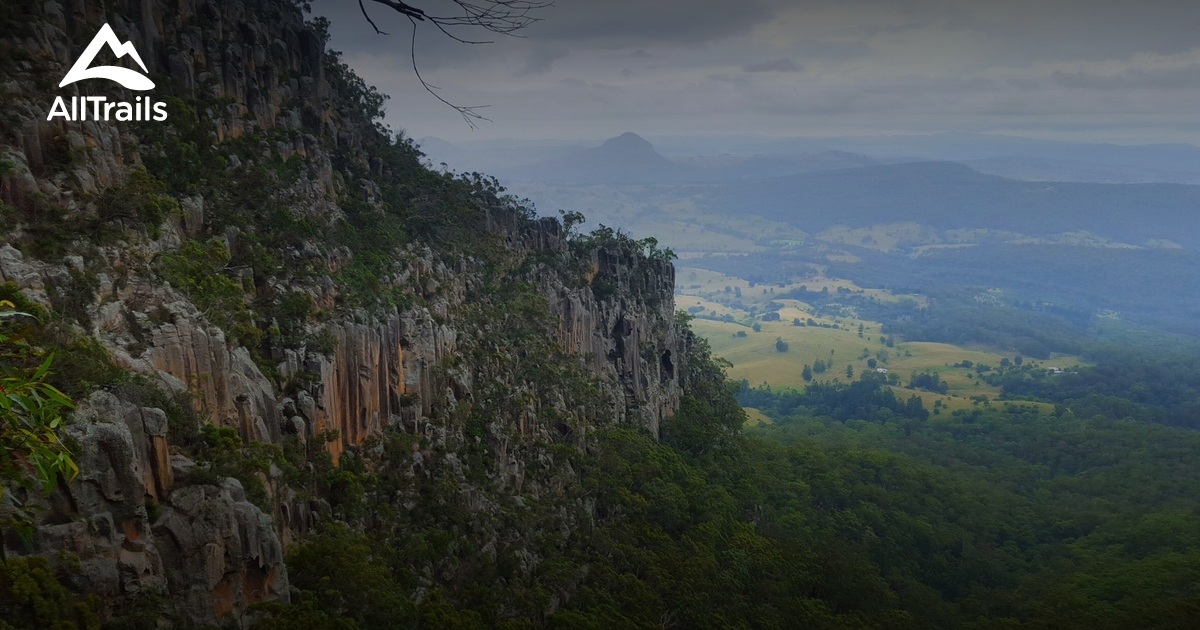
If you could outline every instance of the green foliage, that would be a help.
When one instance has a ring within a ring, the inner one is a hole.
[[[159,236],[161,224],[167,219],[180,213],[179,203],[168,195],[166,184],[148,173],[145,169],[133,170],[122,184],[108,189],[102,193],[97,202],[100,221],[104,223],[120,220],[136,221],[146,229],[152,238]]]
[[[1015,405],[930,419],[918,396],[901,402],[874,372],[851,383],[812,384],[804,394],[756,390],[751,404],[775,418],[776,428],[741,436],[744,416],[701,340],[676,361],[686,394],[675,417],[662,423],[662,441],[630,427],[593,424],[584,443],[570,437],[542,451],[558,463],[525,474],[555,480],[562,488],[510,507],[511,491],[486,472],[501,470],[494,451],[500,419],[517,417],[520,407],[502,403],[516,396],[480,379],[476,404],[461,404],[451,426],[461,426],[468,442],[449,446],[468,470],[460,477],[428,451],[414,478],[413,448],[425,448],[418,435],[388,434],[376,456],[344,454],[342,469],[328,469],[314,485],[354,499],[334,507],[345,519],[369,519],[371,537],[334,524],[306,542],[291,565],[294,582],[310,594],[267,620],[305,619],[325,627],[351,619],[358,628],[400,623],[474,627],[658,627],[667,622],[683,627],[985,627],[1024,624],[1034,627],[1184,625],[1197,606],[1188,589],[1200,543],[1195,489],[1200,479],[1186,454],[1198,447],[1196,436],[1152,425],[1101,419],[1082,420],[1065,410],[1053,416]],[[548,387],[533,398],[571,389],[574,375],[546,367],[561,361],[535,332],[546,324],[544,306],[528,299],[527,287],[490,287],[477,315],[493,334],[493,354],[470,354],[470,362],[491,374],[525,374]],[[566,593],[553,614],[545,613],[550,593]],[[561,510],[573,515],[566,531],[558,535]],[[531,571],[516,559],[530,553],[539,558]],[[529,349],[520,360],[509,356],[508,344]],[[509,441],[510,448],[539,448],[536,441]],[[367,616],[387,610],[390,620]],[[570,476],[555,473],[569,463]]]
[[[224,243],[216,238],[205,242],[194,240],[184,243],[179,250],[161,254],[157,262],[157,271],[162,278],[189,296],[206,317],[218,325],[240,343],[253,351],[257,350],[265,334],[255,326],[251,312],[245,302],[245,293],[240,282],[227,275],[232,257]]]
[[[1004,399],[1045,401],[1068,407],[1081,417],[1100,415],[1107,417],[1133,418],[1192,428],[1200,427],[1200,391],[1195,387],[1200,375],[1193,356],[1184,346],[1178,353],[1153,353],[1137,350],[1113,348],[1097,353],[1097,365],[1084,367],[1074,366],[1060,374],[1050,374],[1045,365],[1033,366],[1028,361],[1003,369],[986,371],[983,378],[989,384],[1002,387]]]
[[[93,630],[101,627],[100,620],[101,600],[95,595],[82,598],[68,590],[60,581],[47,560],[40,557],[17,557],[3,560],[0,564],[0,629],[39,628],[58,630],[88,629]]]
[[[728,363],[712,360],[707,340],[695,339],[687,348],[687,352],[680,360],[680,380],[684,387],[685,394],[682,398],[679,413],[663,423],[661,433],[663,442],[686,452],[696,454],[721,450],[728,447],[736,437],[745,421],[745,413],[732,395],[738,386],[726,380],[724,370]],[[677,313],[677,326],[686,327],[686,317]]]
[[[278,445],[252,441],[248,444],[244,444],[236,429],[229,427],[220,427],[204,423],[200,428],[197,443],[185,445],[198,461],[207,465],[198,467],[193,472],[192,482],[216,484],[226,477],[237,479],[245,491],[248,500],[267,512],[271,511],[270,499],[263,479],[269,472],[272,464],[284,462],[284,450]]]
[[[123,400],[145,407],[161,409],[166,415],[168,423],[168,443],[185,448],[192,448],[201,443],[204,420],[196,410],[194,405],[188,394],[169,395],[149,380],[140,376],[134,376],[112,387],[112,391]]]
[[[5,319],[5,329],[22,350],[18,355],[23,362],[19,362],[17,356],[10,355],[10,360],[31,370],[40,360],[39,353],[49,352],[54,355],[55,368],[45,376],[45,381],[72,398],[81,398],[97,387],[114,385],[125,380],[128,375],[114,363],[112,358],[98,341],[89,337],[82,337],[67,324],[27,299],[13,283],[0,284],[0,301],[7,301],[18,311],[32,315],[32,317],[9,317]]]
[[[915,547],[937,569],[916,575],[905,568],[905,580],[915,579],[938,592],[939,610],[952,612],[955,626],[974,616],[978,624],[1006,618],[1037,627],[1178,627],[1197,604],[1186,565],[1200,550],[1194,519],[1200,507],[1195,490],[1200,483],[1193,461],[1182,455],[1200,447],[1200,439],[1194,432],[1102,416],[1080,417],[1063,408],[1049,415],[1032,406],[1008,404],[989,410],[955,411],[950,418],[922,422],[890,415],[840,422],[814,407],[784,408],[782,395],[772,405],[769,393],[758,390],[754,404],[775,420],[775,425],[756,434],[789,444],[832,454],[843,463],[858,458],[890,459],[897,468],[876,478],[888,485],[888,494],[872,496],[870,503],[920,511],[929,527],[923,534],[934,546],[909,539],[893,523],[881,551],[896,557]],[[896,486],[907,470],[920,470],[921,487]],[[973,584],[969,592],[956,585]]]
[[[932,392],[945,395],[949,390],[948,384],[943,381],[938,373],[930,370],[926,370],[919,373],[913,373],[910,378],[909,387],[915,389],[923,389]]]
[[[57,481],[60,474],[68,481],[78,474],[78,468],[72,459],[69,449],[63,444],[58,434],[63,424],[62,412],[73,407],[70,398],[44,380],[52,365],[53,356],[48,356],[32,374],[0,375],[0,418],[4,419],[0,438],[0,478],[9,483],[20,480],[22,467],[31,470],[44,491],[49,491]],[[0,345],[6,342],[0,336]]]
[[[900,400],[890,388],[885,386],[885,377],[877,373],[868,372],[861,375],[859,380],[848,383],[818,382],[808,385],[803,392],[792,390],[773,390],[769,387],[738,390],[737,399],[743,406],[755,408],[775,416],[786,417],[800,413],[810,414],[829,418],[841,422],[853,420],[881,420],[905,418],[923,421],[929,417],[919,397],[913,396],[907,402]]]
[[[17,212],[16,220],[21,223],[24,233],[19,245],[23,251],[45,258],[60,256],[65,253],[68,245],[79,236],[77,229],[77,223],[68,217],[66,208],[60,204],[51,203],[44,194],[35,193]]]
[[[48,382],[54,355],[40,356],[38,349],[27,344],[23,339],[25,331],[13,325],[12,320],[34,316],[14,310],[13,302],[0,300],[0,501],[6,510],[11,504],[15,509],[15,515],[4,514],[0,524],[11,525],[10,518],[20,525],[25,525],[29,517],[21,508],[21,502],[12,491],[16,488],[37,489],[48,493],[61,477],[69,481],[79,473],[78,467],[60,436],[64,423],[63,414],[73,406],[69,397]]]
[[[337,51],[328,51],[325,57],[325,76],[331,87],[339,96],[339,101],[344,113],[357,117],[361,116],[368,121],[376,121],[384,116],[384,105],[389,97],[379,92],[374,86],[370,86],[347,65],[341,61],[341,53]]]
[[[318,611],[332,619],[340,618],[352,620],[356,628],[387,628],[402,624],[415,616],[415,607],[392,577],[384,556],[375,547],[369,537],[339,524],[331,524],[305,542],[289,550],[287,561],[293,586],[310,593]],[[262,627],[276,627],[268,624]]]

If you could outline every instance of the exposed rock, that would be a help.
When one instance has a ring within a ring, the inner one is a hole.
[[[246,500],[236,482],[221,487],[188,485],[173,489],[175,470],[185,474],[190,468],[166,453],[166,416],[161,410],[133,405],[105,392],[96,392],[80,404],[68,434],[78,446],[79,478],[49,500],[50,519],[36,529],[37,549],[54,559],[65,552],[77,555],[81,569],[74,581],[79,590],[100,596],[110,610],[131,604],[143,593],[165,593],[176,614],[189,625],[216,625],[241,616],[252,602],[289,598],[281,544],[271,518]]]
[[[149,348],[144,355],[155,369],[178,390],[195,394],[198,409],[216,423],[237,428],[245,440],[278,441],[280,436],[281,417],[272,387],[244,348],[230,346],[221,330],[198,319],[198,315],[189,304],[178,302],[164,306],[174,317],[174,321],[165,323],[153,331]]]
[[[268,600],[288,600],[288,584],[281,544],[271,518],[247,501],[239,483],[228,479],[224,486],[188,486],[179,488],[171,494],[169,507],[155,525],[154,530],[166,557],[165,575],[178,612],[197,625],[216,625],[229,618],[241,618],[250,604]]]

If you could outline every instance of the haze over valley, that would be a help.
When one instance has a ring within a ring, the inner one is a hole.
[[[666,155],[641,136],[628,132],[591,147],[538,145],[518,154],[497,150],[493,142],[457,147],[443,141],[427,140],[428,161],[454,168],[492,168],[516,195],[534,200],[545,215],[560,209],[582,212],[592,227],[601,224],[625,230],[636,238],[652,236],[675,252],[684,264],[760,282],[789,282],[802,277],[830,276],[873,287],[921,292],[953,287],[1008,290],[1013,301],[1049,305],[1075,314],[1075,321],[1132,319],[1179,332],[1196,332],[1194,290],[1200,283],[1200,187],[1190,183],[1200,171],[1200,149],[1186,145],[1117,146],[964,135],[822,139],[663,139],[679,151],[732,147],[741,153]],[[989,172],[989,163],[1036,175],[1027,177]],[[1129,182],[1105,174],[1100,163],[1129,179],[1139,173],[1147,181]]]

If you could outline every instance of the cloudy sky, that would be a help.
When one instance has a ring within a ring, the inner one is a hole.
[[[456,43],[424,24],[418,29],[416,55],[421,71],[446,99],[461,105],[489,105],[481,111],[494,121],[472,131],[457,114],[423,91],[413,74],[409,53],[410,23],[381,4],[365,3],[386,36],[374,34],[353,0],[314,0],[313,11],[332,20],[332,48],[346,51],[345,60],[363,77],[389,95],[388,123],[414,137],[435,136],[454,141],[515,137],[593,140],[633,131],[649,136],[752,134],[772,136],[828,136],[970,131],[1122,143],[1185,142],[1200,144],[1200,6],[1193,0],[664,0],[561,0],[536,15],[544,19],[524,30],[524,39],[497,36],[493,44],[472,46]],[[430,13],[451,13],[454,5],[446,0],[409,0]],[[485,36],[463,29],[463,38]]]

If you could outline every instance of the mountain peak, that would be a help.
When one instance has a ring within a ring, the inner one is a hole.
[[[607,140],[601,145],[600,149],[606,149],[626,151],[656,152],[653,145],[637,134],[632,132],[625,132],[625,133]]]

